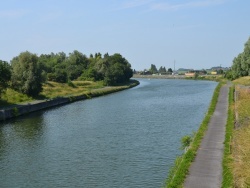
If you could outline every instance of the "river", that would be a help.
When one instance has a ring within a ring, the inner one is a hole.
[[[162,186],[177,155],[181,154],[180,141],[183,136],[197,130],[207,110],[217,83],[208,81],[154,79],[137,79],[142,83],[135,88],[101,97],[74,103],[38,112],[0,123],[0,187],[84,187],[91,188],[95,187],[108,188],[117,187],[121,188],[134,187],[153,188]]]

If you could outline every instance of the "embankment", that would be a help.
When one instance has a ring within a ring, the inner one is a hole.
[[[127,89],[137,86],[139,82],[134,80],[129,84],[124,86],[112,87],[107,87],[99,89],[93,90],[85,94],[76,96],[59,97],[54,99],[43,100],[39,100],[27,103],[22,104],[14,105],[1,109],[0,110],[0,121],[1,121],[13,118],[30,113],[37,111],[46,109],[51,108],[57,106],[66,104],[81,100],[83,100],[91,98],[105,95],[113,93]]]

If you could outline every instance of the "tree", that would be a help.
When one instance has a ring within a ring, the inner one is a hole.
[[[151,68],[148,70],[152,73],[150,74],[154,74],[158,73],[158,71],[155,65],[153,64],[151,64]]]
[[[83,70],[87,69],[89,62],[88,58],[80,52],[76,50],[72,53],[70,53],[68,58],[66,62],[66,71],[70,80],[74,80],[78,78],[82,74]]]
[[[0,97],[1,99],[1,94],[8,86],[8,84],[11,78],[11,68],[9,64],[5,61],[0,60]]]
[[[161,66],[159,69],[159,73],[164,74],[166,73],[166,68]]]
[[[168,73],[173,73],[173,72],[172,68],[168,68]]]
[[[42,71],[38,63],[38,58],[36,54],[33,54],[27,51],[26,52],[20,53],[20,55],[12,59],[11,64],[13,70],[11,78],[12,88],[22,93],[26,94],[30,96],[37,96],[42,90],[42,78],[41,73]]]
[[[234,57],[233,64],[231,69],[231,73],[229,73],[228,72],[227,77],[231,76],[232,78],[230,79],[236,79],[243,76],[247,76],[250,75],[250,36],[247,42],[246,42],[244,47],[244,51],[241,53],[235,58]]]
[[[107,85],[114,85],[123,83],[128,82],[133,75],[133,71],[129,62],[119,54],[118,53],[114,54],[114,55],[106,57],[104,62],[106,62],[106,66],[103,68],[107,69],[105,70],[104,79],[104,84]]]

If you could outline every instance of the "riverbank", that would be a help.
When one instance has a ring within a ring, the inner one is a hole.
[[[223,75],[200,75],[195,78],[193,77],[182,75],[143,75],[135,74],[134,73],[133,78],[137,79],[136,78],[154,79],[179,79],[196,80],[206,80],[219,82],[221,81],[225,81],[225,77],[224,79]]]
[[[204,135],[208,127],[208,125],[213,114],[215,110],[221,88],[223,84],[223,82],[219,83],[214,92],[208,111],[200,127],[193,138],[192,142],[189,147],[187,151],[181,156],[176,159],[175,164],[170,171],[166,183],[166,187],[170,188],[173,187],[173,188],[182,187],[189,170],[191,164],[194,160],[197,152],[199,148]]]
[[[6,120],[37,111],[42,110],[53,107],[70,103],[81,100],[85,100],[90,98],[97,97],[113,93],[127,89],[134,87],[138,85],[139,85],[139,81],[133,80],[128,84],[123,86],[117,86],[107,87],[96,89],[91,90],[85,93],[86,94],[77,95],[73,95],[42,100],[36,100],[24,103],[13,105],[7,106],[3,108],[0,109],[0,121]]]

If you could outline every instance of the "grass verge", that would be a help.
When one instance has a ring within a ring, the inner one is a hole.
[[[224,145],[223,167],[223,173],[222,188],[228,188],[233,187],[233,181],[232,164],[233,160],[232,155],[232,149],[231,142],[233,134],[234,122],[235,122],[234,113],[233,101],[234,99],[234,86],[231,86],[229,92],[229,98],[228,117],[226,127],[226,131]]]
[[[250,145],[250,90],[250,76],[244,77],[238,79],[233,82],[245,86],[236,86],[235,89],[238,95],[237,95],[235,103],[236,121],[236,127],[233,132],[232,147],[232,155],[233,159],[231,167],[233,174],[233,187],[250,187],[250,149],[249,151]]]
[[[217,86],[214,92],[208,111],[199,129],[195,135],[193,139],[193,141],[190,146],[186,153],[185,153],[181,156],[177,158],[174,165],[171,169],[167,178],[165,186],[169,188],[177,188],[182,187],[184,182],[190,166],[192,162],[195,158],[197,151],[200,145],[202,139],[206,130],[211,117],[213,115],[217,103],[220,90],[220,89],[224,83],[220,82]]]
[[[103,86],[103,82],[81,81],[73,81],[69,84],[67,83],[61,84],[63,83],[49,82],[43,84],[43,90],[37,98],[33,98],[28,96],[24,94],[22,94],[9,88],[1,95],[0,102],[0,108],[3,107],[7,107],[11,105],[20,104],[37,100],[50,99],[61,97],[68,97],[72,102],[75,101],[75,97],[78,96],[85,96],[88,98],[100,96],[130,88],[135,86],[139,84],[139,82],[135,80],[131,80],[130,82],[122,85],[117,86],[107,87]]]

